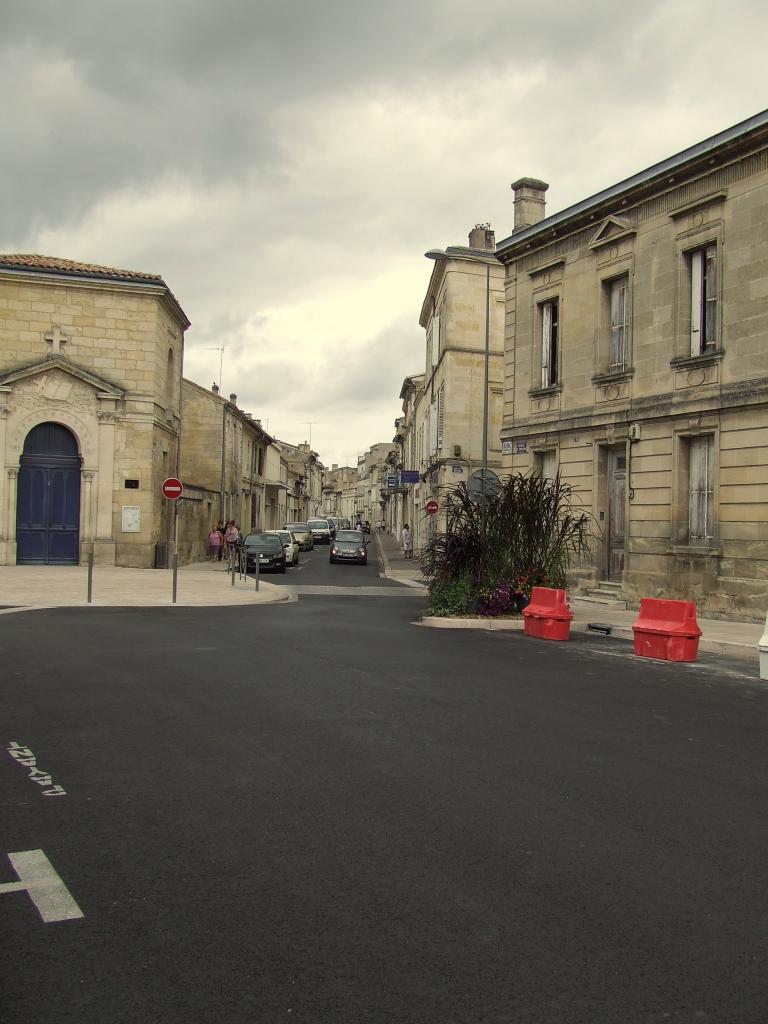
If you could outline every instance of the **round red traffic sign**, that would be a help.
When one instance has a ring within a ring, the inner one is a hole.
[[[439,508],[437,500],[428,500],[425,505],[425,510],[428,515],[433,515],[437,513]]]
[[[183,484],[178,478],[167,478],[162,485],[162,492],[164,497],[171,500],[176,500],[181,497],[183,490]]]

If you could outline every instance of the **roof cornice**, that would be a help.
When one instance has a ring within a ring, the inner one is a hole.
[[[595,215],[615,213],[616,201],[626,200],[639,201],[649,193],[658,190],[664,179],[673,175],[677,186],[681,175],[691,176],[701,169],[711,169],[711,164],[718,158],[768,143],[768,109],[651,166],[608,188],[532,225],[523,228],[497,243],[496,254],[503,263],[518,257],[520,251],[575,231],[584,222],[591,222]]]

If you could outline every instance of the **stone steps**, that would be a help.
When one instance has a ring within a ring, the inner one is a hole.
[[[588,591],[588,596],[578,598],[581,600],[610,607],[625,609],[627,608],[627,603],[622,596],[622,587],[620,582],[610,581],[603,580],[599,583],[597,587]]]

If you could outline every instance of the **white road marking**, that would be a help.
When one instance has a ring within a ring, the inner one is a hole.
[[[26,891],[45,923],[84,918],[83,913],[42,850],[33,850],[13,853],[7,855],[20,881],[0,884],[0,894],[9,892]]]

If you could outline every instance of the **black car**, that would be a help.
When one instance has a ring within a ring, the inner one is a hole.
[[[282,541],[278,534],[262,532],[250,534],[245,538],[244,547],[246,552],[247,572],[263,571],[270,571],[286,573],[286,556]]]
[[[367,542],[358,530],[339,530],[330,548],[329,563],[345,561],[357,562],[363,565],[367,564]]]
[[[359,524],[361,531],[365,533],[370,534],[371,530],[371,526],[370,522],[366,520],[362,520]]]

